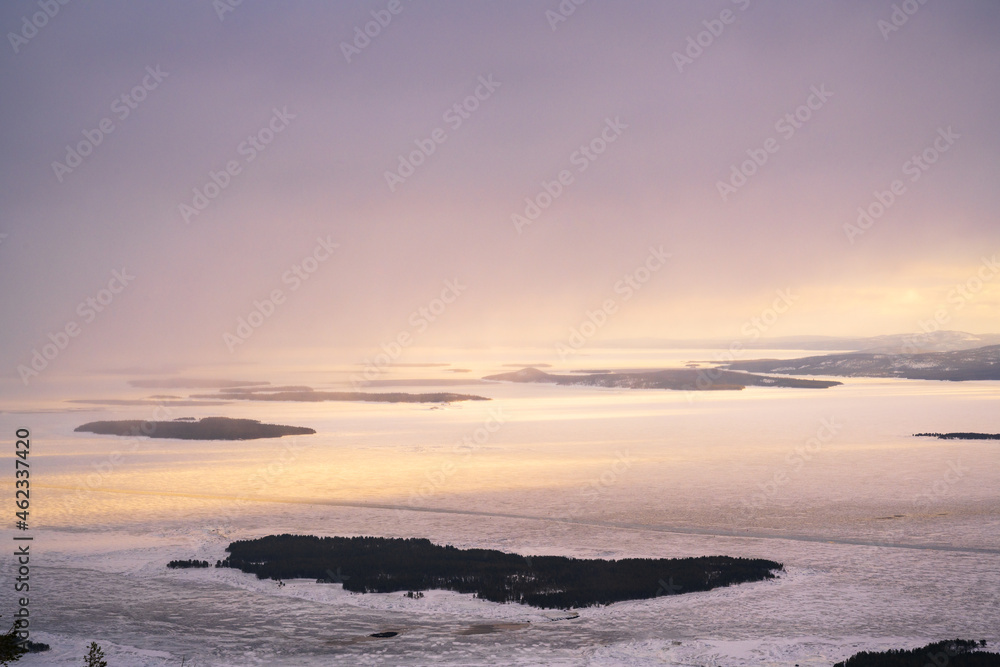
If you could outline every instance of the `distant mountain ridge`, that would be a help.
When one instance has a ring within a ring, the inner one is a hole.
[[[795,336],[769,338],[738,338],[744,349],[785,349],[849,351],[879,353],[902,353],[945,352],[969,349],[1000,344],[1000,334],[973,334],[957,331],[935,331],[927,333],[894,334],[869,337]],[[602,343],[594,342],[593,347],[618,347],[633,348],[638,347],[671,349],[728,348],[733,344],[734,340],[712,339],[659,339],[646,338],[641,339],[606,341]]]
[[[1000,344],[965,350],[911,354],[853,353],[815,356],[783,360],[765,359],[733,362],[722,366],[727,369],[761,373],[779,373],[787,375],[814,375],[960,381],[981,380],[1000,380]]]

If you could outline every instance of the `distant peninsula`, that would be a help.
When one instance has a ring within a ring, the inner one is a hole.
[[[152,379],[137,379],[128,381],[130,386],[141,388],[197,388],[202,389],[244,387],[269,385],[267,381],[247,381],[198,378],[156,378]]]
[[[992,434],[968,432],[956,432],[952,433],[920,433],[914,434],[914,437],[935,437],[939,439],[944,439],[949,440],[953,439],[968,440],[1000,440],[1000,434]]]
[[[987,380],[1000,380],[1000,344],[946,352],[932,352],[916,354],[854,353],[815,356],[784,360],[770,359],[739,361],[725,365],[726,369],[763,373],[781,373],[789,375],[814,375],[960,381]]]
[[[559,375],[547,373],[536,368],[532,367],[512,372],[486,376],[484,380],[531,383],[550,383],[562,385],[581,385],[635,389],[663,389],[697,391],[722,390],[741,390],[748,386],[807,388],[829,388],[843,383],[835,381],[763,376],[746,373],[715,369],[707,370],[684,368],[647,371],[595,371],[587,374]]]
[[[265,401],[320,402],[325,401],[352,401],[398,403],[446,403],[462,401],[486,401],[491,399],[482,396],[444,392],[422,393],[388,392],[383,393],[367,392],[342,392],[316,391],[308,387],[295,387],[288,390],[271,391],[254,389],[250,390],[228,389],[215,394],[194,394],[190,398]]]
[[[285,534],[232,542],[226,550],[230,555],[215,565],[253,573],[260,579],[316,578],[318,583],[342,583],[345,590],[362,593],[415,592],[432,589],[446,589],[500,603],[519,603],[541,608],[583,607],[700,591],[741,583],[772,579],[784,566],[775,561],[717,556],[674,559],[631,558],[618,560],[582,559],[553,556],[525,556],[493,550],[433,545],[429,540],[371,537],[321,537]]]
[[[74,432],[86,432],[105,435],[130,436],[144,436],[152,438],[166,438],[190,440],[243,440],[280,437],[288,435],[304,435],[315,434],[315,430],[310,428],[269,424],[250,419],[235,419],[223,417],[205,417],[196,422],[185,418],[172,421],[157,421],[153,422],[138,420],[100,421],[87,423],[76,428]]]

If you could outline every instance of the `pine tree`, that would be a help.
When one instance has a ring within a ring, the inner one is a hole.
[[[104,659],[104,652],[96,642],[91,642],[87,656],[85,656],[85,667],[107,667],[108,663]]]
[[[7,632],[0,635],[0,666],[5,667],[11,663],[18,661],[23,654],[27,652],[23,645],[18,643],[19,639],[16,630],[16,626],[12,625],[11,629]]]

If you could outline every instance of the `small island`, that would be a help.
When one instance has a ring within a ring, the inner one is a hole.
[[[914,437],[935,437],[939,439],[944,439],[949,440],[953,439],[968,440],[1000,440],[1000,434],[992,434],[968,432],[956,432],[952,433],[920,433],[914,434]]]
[[[986,646],[986,640],[979,641],[957,639],[937,642],[911,650],[901,649],[878,652],[859,652],[845,661],[836,663],[833,667],[925,667],[929,665],[936,665],[952,667],[994,667],[1000,664],[1000,654],[978,650]]]
[[[553,556],[527,556],[486,549],[466,549],[436,545],[425,539],[366,537],[321,537],[285,534],[232,542],[226,550],[230,555],[215,565],[253,573],[260,579],[316,578],[317,583],[342,583],[345,590],[361,593],[417,592],[432,589],[445,589],[500,603],[519,603],[541,608],[565,608],[612,604],[616,602],[709,590],[735,584],[773,579],[784,565],[768,560],[714,556],[674,559],[629,558],[618,560],[582,559]]]
[[[207,568],[211,566],[207,560],[186,559],[188,560],[175,560],[168,562],[167,567],[171,569]]]
[[[197,421],[189,421],[190,418],[182,418],[172,421],[147,421],[137,420],[99,421],[87,423],[78,427],[73,431],[107,435],[194,440],[243,440],[280,437],[288,435],[305,435],[316,434],[315,430],[310,428],[270,424],[264,424],[256,420],[248,419],[235,419],[223,417],[207,417]]]

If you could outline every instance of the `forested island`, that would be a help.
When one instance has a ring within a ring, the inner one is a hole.
[[[811,388],[829,388],[843,383],[836,381],[764,376],[718,369],[707,369],[681,368],[644,371],[595,371],[585,374],[563,375],[551,374],[530,366],[517,371],[487,376],[483,380],[531,383],[548,383],[562,385],[583,385],[616,388],[643,389],[663,389],[697,391],[722,390],[741,390],[748,386]]]
[[[986,640],[977,641],[956,639],[933,643],[911,650],[899,649],[880,652],[860,652],[845,661],[836,663],[834,667],[924,667],[931,665],[954,667],[997,667],[1000,663],[1000,654],[977,650],[986,646]]]
[[[243,440],[280,437],[288,435],[304,435],[315,434],[315,430],[310,428],[270,424],[264,424],[256,420],[248,419],[235,419],[223,417],[207,417],[195,422],[183,417],[173,421],[149,421],[137,420],[99,421],[87,423],[77,427],[74,431],[106,435],[129,436],[144,436],[152,438],[166,438],[192,440]]]
[[[486,549],[465,549],[436,545],[425,539],[366,537],[321,537],[285,534],[232,542],[226,550],[230,555],[215,566],[235,568],[263,579],[315,578],[318,583],[342,583],[345,590],[361,593],[413,592],[434,589],[445,589],[500,603],[519,603],[541,608],[563,608],[591,606],[707,590],[735,584],[772,579],[784,566],[776,561],[718,556],[675,559],[632,558],[617,560],[582,559],[553,556],[527,556]]]
[[[920,433],[914,434],[914,437],[935,437],[939,439],[944,439],[948,440],[952,439],[971,440],[1000,440],[1000,434],[992,434],[968,432],[956,432],[952,433]]]

